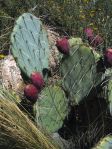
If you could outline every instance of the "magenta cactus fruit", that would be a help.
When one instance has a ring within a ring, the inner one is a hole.
[[[56,41],[56,45],[59,51],[63,54],[68,55],[70,50],[70,46],[67,38],[65,37]]]
[[[35,86],[31,84],[27,85],[26,85],[24,89],[24,94],[27,99],[33,103],[35,103],[37,100],[38,96],[38,92],[39,92]]]
[[[96,34],[96,38],[95,36],[91,44],[93,47],[96,47],[103,43],[103,38],[101,36],[97,35]]]
[[[94,34],[93,29],[89,28],[85,28],[84,31],[85,34],[88,40],[90,45],[93,45],[90,43],[93,43],[94,39]]]
[[[94,35],[93,30],[90,28],[86,28],[85,27],[84,32],[87,37],[93,37]]]
[[[41,90],[43,88],[44,84],[44,80],[42,75],[38,72],[34,72],[32,73],[30,78],[33,84],[34,85],[35,85],[38,90]]]
[[[108,63],[112,65],[112,48],[110,48],[106,50],[105,55],[106,58]]]

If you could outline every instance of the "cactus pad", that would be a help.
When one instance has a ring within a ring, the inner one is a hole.
[[[100,140],[98,144],[93,148],[91,149],[111,149],[112,147],[112,136],[110,135],[108,136],[107,136]]]
[[[48,40],[47,35],[47,33],[41,22],[39,18],[37,18],[31,14],[29,13],[24,13],[23,15],[18,18],[14,27],[13,31],[11,35],[11,49],[14,57],[21,70],[29,77],[31,74],[31,73],[35,71],[42,72],[43,69],[46,68],[48,69],[49,63],[49,56],[50,52]]]
[[[68,56],[63,56],[62,60],[60,64],[60,72],[63,79],[62,83],[63,85],[64,90],[67,92],[71,100],[76,104],[77,104],[86,96],[87,96],[91,89],[97,85],[101,80],[101,78],[102,74],[98,73],[97,72],[96,68],[95,55],[94,55],[92,50],[90,47],[83,44],[81,44],[81,40],[80,39],[79,44],[71,44],[73,45],[70,50],[70,55]]]
[[[69,41],[70,47],[74,47],[72,46],[83,44],[83,42],[81,38],[70,38]]]
[[[112,69],[111,68],[106,70],[107,74],[106,72],[106,76],[108,79],[108,83],[106,89],[107,96],[109,104],[109,108],[111,116],[112,116]]]
[[[56,86],[51,86],[44,88],[44,90],[43,90],[40,98],[35,105],[34,110],[35,108],[36,118],[36,122],[39,124],[49,132],[51,133],[55,132],[62,126],[63,122],[63,121],[67,115],[68,110],[67,105],[67,100],[63,91],[60,87]]]

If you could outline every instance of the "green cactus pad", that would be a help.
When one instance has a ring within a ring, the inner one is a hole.
[[[104,72],[103,78],[105,78],[105,83],[104,81],[105,85],[103,88],[102,93],[102,97],[106,99],[109,105],[108,106],[111,116],[112,116],[112,68],[108,68],[107,70],[106,68],[105,74]]]
[[[102,73],[97,73],[96,67],[95,56],[93,53],[91,48],[86,46],[87,45],[81,44],[73,44],[75,45],[71,47],[70,51],[70,55],[68,56],[63,56],[62,60],[60,64],[60,71],[62,78],[63,78],[62,83],[64,89],[68,94],[71,100],[76,104],[77,104],[86,96],[87,96],[91,89],[97,85],[98,85],[101,80]]]
[[[100,60],[101,56],[101,54],[97,53],[94,49],[93,52],[95,58],[95,62],[98,62]],[[91,50],[92,50],[92,49],[91,48]]]
[[[107,97],[108,95],[107,99],[108,97],[109,107],[109,108],[111,116],[112,116],[112,77],[111,79],[112,73],[112,71],[111,68],[109,73],[110,73],[108,76],[108,84],[106,90],[107,94],[108,93]]]
[[[72,47],[79,44],[79,45],[82,44],[83,44],[83,42],[81,38],[73,38],[75,37],[69,39],[70,48],[71,47]]]
[[[51,86],[44,88],[44,89],[41,94],[41,96],[37,102],[34,107],[36,115],[36,122],[39,124],[49,132],[51,133],[55,132],[62,126],[63,122],[63,121],[67,115],[68,110],[67,106],[68,106],[67,104],[67,100],[63,91],[60,87],[56,86]]]
[[[11,35],[11,49],[14,57],[21,70],[29,77],[31,74],[31,73],[35,71],[42,72],[43,69],[46,68],[48,69],[49,65],[49,56],[50,52],[48,40],[47,35],[47,33],[41,22],[39,18],[37,18],[31,14],[29,13],[24,13],[23,15],[18,18],[14,27],[13,31]]]
[[[104,137],[100,142],[99,140],[99,142],[96,146],[91,149],[111,149],[112,147],[112,136],[111,135],[109,136]]]
[[[108,84],[108,95],[109,107],[110,113],[112,116],[112,80],[110,80]]]

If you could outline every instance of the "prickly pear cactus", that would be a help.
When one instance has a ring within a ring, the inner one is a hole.
[[[39,99],[35,105],[34,110],[35,108],[36,118],[36,122],[39,124],[49,132],[51,133],[55,132],[62,126],[63,122],[63,121],[67,115],[68,109],[67,100],[63,91],[60,87],[56,86],[52,86],[51,84],[51,86],[44,88],[44,90],[42,91],[40,99]]]
[[[14,27],[13,31],[11,35],[11,44],[12,42],[11,48],[13,55],[17,63],[23,72],[29,77],[32,72],[35,71],[42,72],[43,69],[46,68],[48,69],[49,61],[49,56],[50,52],[48,40],[47,35],[47,33],[39,18],[37,18],[31,14],[29,13],[24,13],[23,15],[18,18]]]
[[[71,100],[76,104],[77,104],[89,93],[91,89],[97,85],[98,85],[101,80],[101,78],[102,74],[98,73],[97,73],[95,56],[93,53],[91,48],[90,47],[83,44],[79,38],[77,42],[78,43],[73,44],[73,40],[72,39],[72,43],[69,44],[73,46],[70,46],[70,55],[66,56],[63,56],[62,60],[60,64],[60,71],[62,78],[63,78],[62,83],[64,89],[68,94]],[[68,41],[71,42],[71,40]]]
[[[105,137],[100,141],[99,142],[94,148],[91,149],[111,149],[112,147],[112,136],[110,135]]]

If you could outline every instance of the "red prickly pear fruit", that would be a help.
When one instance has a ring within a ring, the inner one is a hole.
[[[67,38],[65,37],[56,41],[56,45],[60,53],[61,52],[63,54],[68,55],[70,50],[70,46]]]
[[[94,35],[93,30],[90,28],[85,28],[84,31],[85,35],[89,38],[89,37],[93,37]]]
[[[44,80],[42,75],[38,72],[33,72],[30,77],[31,80],[34,86],[35,85],[39,91],[40,90],[43,88],[44,84]]]
[[[112,64],[112,49],[110,48],[105,51],[105,56],[107,60],[107,61],[111,66]]]
[[[96,38],[95,36],[91,44],[93,47],[97,47],[98,46],[103,42],[103,38],[101,36],[97,35]]]
[[[35,103],[37,100],[39,91],[37,89],[34,85],[30,84],[28,85],[26,85],[24,89],[24,94],[25,96],[30,102]]]
[[[89,44],[92,45],[93,45],[94,37],[95,36],[91,36],[89,37],[88,38]]]

